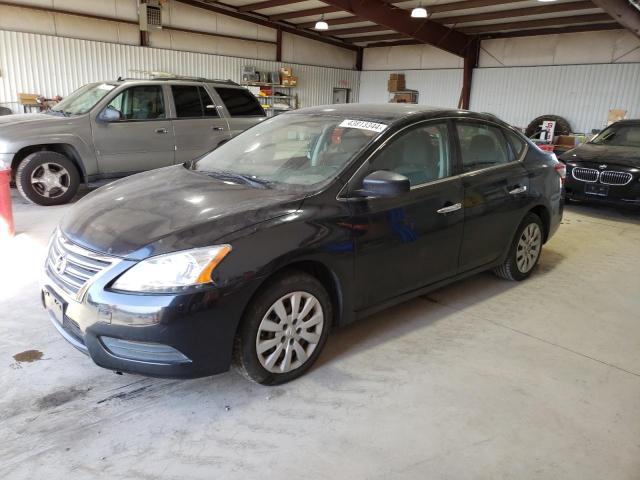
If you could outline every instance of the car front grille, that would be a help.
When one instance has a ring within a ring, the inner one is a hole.
[[[594,169],[578,167],[572,169],[572,174],[573,178],[580,181],[593,183],[598,181],[599,175],[599,171]]]
[[[89,280],[115,262],[116,258],[98,254],[73,244],[58,231],[56,231],[51,241],[45,268],[48,275],[56,284],[66,292],[76,297],[80,295],[83,288]]]
[[[600,173],[600,182],[604,184],[611,185],[625,185],[631,182],[633,177],[631,173],[626,172],[612,171],[604,171]]]

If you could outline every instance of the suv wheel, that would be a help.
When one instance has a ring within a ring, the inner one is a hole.
[[[244,376],[255,382],[265,385],[274,385],[284,383],[299,377],[309,369],[318,357],[326,341],[332,321],[332,306],[328,293],[319,281],[305,272],[291,271],[274,279],[251,303],[248,307],[236,338],[235,353],[235,362]]]
[[[496,275],[507,280],[520,281],[530,276],[540,257],[543,241],[543,226],[539,216],[529,212],[520,225],[518,229],[505,262],[493,271]]]
[[[15,183],[21,195],[29,202],[47,206],[65,204],[75,196],[80,183],[80,176],[73,162],[60,153],[48,151],[40,151],[31,154],[24,158],[17,168]]]

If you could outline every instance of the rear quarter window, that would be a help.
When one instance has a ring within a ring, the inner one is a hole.
[[[232,88],[216,87],[216,91],[221,98],[230,115],[233,117],[238,116],[264,116],[265,113],[253,94],[243,88]]]
[[[523,153],[526,148],[527,144],[525,140],[521,136],[510,130],[505,130],[504,132],[507,138],[514,155],[514,159],[519,159]]]

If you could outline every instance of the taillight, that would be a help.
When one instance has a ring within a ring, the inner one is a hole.
[[[558,162],[555,166],[554,168],[556,172],[560,177],[561,186],[562,184],[563,186],[566,178],[566,166],[563,162]]]

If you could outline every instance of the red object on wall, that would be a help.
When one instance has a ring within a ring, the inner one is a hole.
[[[554,152],[555,146],[556,145],[542,144],[540,145],[538,145],[540,149],[546,152]]]
[[[0,240],[12,237],[14,235],[15,231],[12,212],[11,197],[10,185],[11,175],[11,169],[0,170]]]

